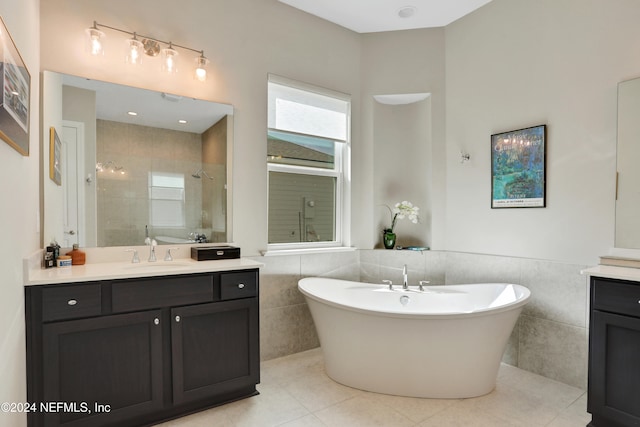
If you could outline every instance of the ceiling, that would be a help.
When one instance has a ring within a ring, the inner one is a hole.
[[[90,90],[96,92],[96,114],[99,119],[139,125],[201,134],[227,114],[233,114],[233,106],[225,104],[221,104],[121,85],[67,75],[63,75],[63,84]],[[128,114],[129,111],[136,112],[135,116]],[[179,123],[178,120],[183,120],[187,123]]]
[[[314,0],[278,0],[281,2],[359,33],[364,33],[436,27],[443,27],[490,2],[492,0]]]

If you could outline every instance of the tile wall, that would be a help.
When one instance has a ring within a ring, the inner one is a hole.
[[[303,297],[297,289],[297,281],[302,277],[321,276],[376,283],[388,278],[395,283],[402,283],[402,265],[408,265],[410,283],[416,283],[420,280],[429,280],[433,285],[493,282],[506,282],[526,285],[532,292],[531,300],[525,307],[508,344],[503,361],[512,365],[585,390],[587,383],[588,319],[588,281],[579,271],[589,266],[530,259],[440,251],[415,252],[390,250],[357,250],[359,251],[323,254],[257,257],[253,259],[266,264],[261,273],[261,360],[268,360],[317,347],[319,344],[314,325]]]

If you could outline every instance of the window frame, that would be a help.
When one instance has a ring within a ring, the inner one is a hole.
[[[168,229],[181,229],[186,228],[186,182],[184,174],[149,171],[148,193],[149,197],[149,225],[152,227]],[[170,225],[162,224],[155,224],[154,220],[156,209],[154,209],[154,201],[165,202],[176,202],[180,207],[180,220],[181,224]],[[181,176],[182,186],[169,187],[158,185],[153,185],[154,177],[168,176],[169,175]],[[161,189],[176,189],[181,191],[181,199],[171,199],[154,197],[154,188]]]
[[[346,137],[345,141],[332,139],[335,145],[334,162],[333,169],[277,163],[271,163],[267,156],[267,224],[269,229],[269,205],[270,173],[275,172],[305,175],[331,177],[336,178],[334,216],[335,220],[334,229],[334,239],[330,241],[310,242],[267,243],[267,252],[273,253],[300,250],[343,248],[350,246],[350,174],[351,166],[350,157],[351,123],[351,97],[347,95],[330,90],[269,74],[269,82],[339,99],[347,102],[346,123]],[[267,127],[265,135],[271,130],[291,133],[295,133]],[[268,241],[269,230],[267,230],[267,239]],[[318,135],[308,135],[314,137]],[[331,138],[321,137],[325,139]]]

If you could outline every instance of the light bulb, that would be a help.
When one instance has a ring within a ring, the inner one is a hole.
[[[169,74],[173,74],[177,73],[177,60],[178,52],[172,48],[171,42],[168,47],[162,50],[163,61],[162,70]]]
[[[126,62],[133,65],[139,65],[142,61],[142,54],[144,50],[143,43],[137,39],[135,32],[133,38],[126,41],[127,45],[127,49]]]
[[[196,80],[204,82],[207,78],[207,72],[206,67],[209,61],[201,52],[201,55],[195,59],[196,63],[195,75],[194,75]]]
[[[92,55],[96,56],[100,55],[104,55],[104,47],[102,43],[102,38],[106,36],[104,33],[96,28],[95,22],[93,27],[87,29],[86,31],[88,38],[88,45],[89,51]]]

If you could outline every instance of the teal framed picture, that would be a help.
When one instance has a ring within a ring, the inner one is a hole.
[[[515,130],[491,135],[491,208],[509,208],[546,207],[546,124]]]

